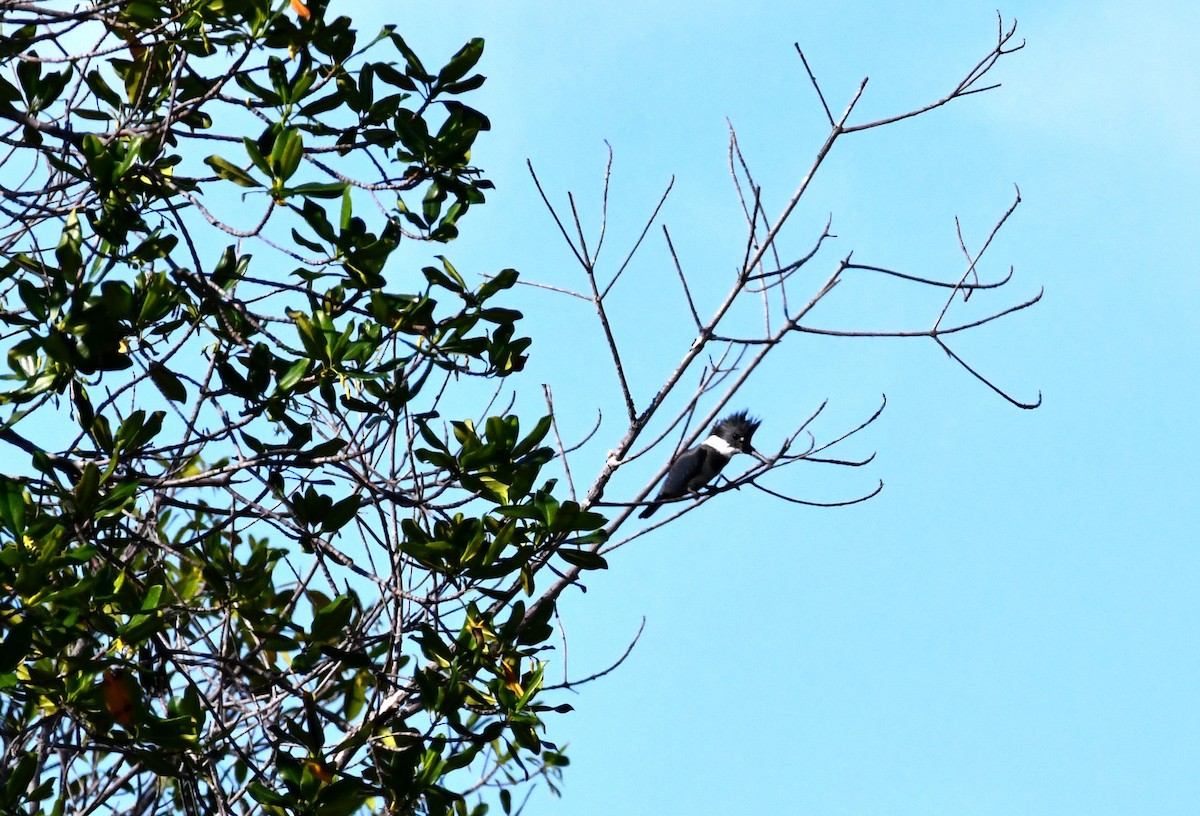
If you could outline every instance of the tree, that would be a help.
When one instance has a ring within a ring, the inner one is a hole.
[[[1032,304],[1036,298],[951,326],[950,306],[1008,281],[982,282],[976,271],[988,244],[970,253],[961,277],[940,282],[846,259],[800,302],[787,291],[830,236],[828,227],[803,257],[781,258],[777,238],[834,142],[982,90],[982,78],[1011,47],[1014,29],[1001,24],[994,48],[945,99],[898,117],[853,125],[854,100],[836,118],[813,77],[831,132],[789,205],[768,223],[758,188],[731,135],[730,151],[749,230],[744,259],[716,313],[703,319],[676,258],[697,337],[661,390],[647,400],[630,388],[606,302],[625,265],[604,277],[578,219],[553,216],[584,271],[585,293],[605,332],[625,413],[610,457],[580,496],[552,413],[528,423],[493,403],[522,370],[530,343],[508,301],[518,273],[489,268],[474,286],[443,254],[417,269],[425,246],[448,243],[490,186],[470,152],[489,119],[461,99],[481,84],[482,40],[470,40],[441,69],[429,70],[392,26],[362,46],[351,20],[327,14],[327,4],[254,0],[139,0],[82,7],[0,2],[0,119],[6,124],[0,316],[10,372],[0,396],[0,436],[10,455],[0,482],[0,728],[5,736],[0,807],[17,813],[483,813],[496,798],[507,813],[524,782],[556,782],[567,759],[549,737],[547,713],[568,711],[545,680],[558,596],[644,528],[622,532],[659,477],[632,496],[605,498],[613,476],[675,432],[682,446],[696,440],[761,362],[797,333],[898,334],[810,326],[809,311],[851,270],[896,277],[946,292],[933,328],[899,334],[929,337],[978,379],[998,390],[952,351],[946,338]],[[700,495],[669,503],[658,526],[732,487],[762,487],[762,476],[801,461],[861,466],[825,452],[872,421],[873,415],[820,442],[802,424],[767,461]],[[766,323],[748,334],[735,321],[742,300],[760,299]],[[493,383],[481,406],[470,383]]]

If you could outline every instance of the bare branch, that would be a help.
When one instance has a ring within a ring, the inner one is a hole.
[[[606,297],[627,267],[656,219],[673,187],[675,179],[673,175],[654,209],[651,215],[647,220],[638,238],[634,243],[627,255],[600,296],[602,299]]]
[[[548,384],[543,384],[543,390],[559,454],[559,458],[562,464],[567,480],[572,500],[577,500],[577,495],[571,472],[569,461],[567,457],[567,452],[563,444],[558,425],[556,412],[554,408],[553,399],[551,388]]]
[[[953,359],[957,362],[967,371],[977,379],[1006,400],[1017,407],[1024,409],[1033,409],[1039,407],[1042,402],[1042,395],[1040,389],[1035,403],[1024,403],[1012,397],[979,373],[957,355],[939,337],[933,336],[936,343]]]
[[[595,262],[594,258],[590,257],[587,248],[586,240],[579,215],[574,198],[573,193],[567,191],[568,199],[576,232],[576,236],[579,243],[580,250],[580,254],[587,259],[586,268],[591,269]],[[604,197],[607,198],[607,188]]]
[[[815,76],[811,69],[802,49],[800,47],[799,43],[794,43],[794,47],[801,59],[807,74],[813,87],[817,94],[827,118],[830,127],[836,127],[834,119],[823,93]]]
[[[1017,23],[1015,19],[1007,32],[1003,27],[1003,20],[998,16],[1000,22],[997,43],[991,52],[979,61],[955,87],[951,92],[933,102],[911,111],[859,125],[845,127],[842,132],[847,134],[879,127],[915,117],[938,108],[958,98],[975,93],[979,93],[1000,87],[999,83],[983,87],[971,87],[989,72],[1002,56],[1018,51],[1024,47],[1024,41],[1012,48],[1005,48],[1015,34]]]
[[[975,272],[979,260],[991,245],[992,241],[1021,202],[1020,190],[1017,186],[1013,202],[993,227],[979,252],[971,259],[967,269],[960,280],[960,286],[964,284],[968,276]],[[934,324],[935,332],[945,316],[952,302],[954,293],[952,292]],[[961,232],[959,234],[961,246]]]
[[[620,657],[608,667],[602,670],[575,681],[566,681],[561,684],[546,686],[546,690],[563,689],[571,689],[592,682],[605,676],[621,666],[634,649],[644,630],[647,619],[643,616],[637,632]]]
[[[845,269],[871,271],[898,278],[934,287],[968,291],[1000,288],[1011,280],[1014,270],[1011,266],[1003,279],[990,283],[974,283],[968,284],[961,280],[957,281],[942,281],[930,278],[904,273],[892,269],[862,264],[852,263],[846,265]]]
[[[527,168],[538,192],[544,204],[551,215],[561,234],[582,267],[587,268],[588,262],[585,257],[575,245],[553,206],[547,196],[534,169],[531,161],[527,159]]]
[[[688,285],[687,280],[682,268],[667,227],[663,225],[663,231],[670,256],[684,291],[685,298],[697,332],[703,332],[703,327]]]
[[[821,502],[813,500],[807,500],[789,496],[784,494],[764,487],[756,482],[751,483],[755,488],[774,497],[790,503],[816,507],[828,508],[849,506],[867,501],[879,494],[882,490],[884,485],[881,479],[877,487],[868,493],[852,499],[832,502]]]

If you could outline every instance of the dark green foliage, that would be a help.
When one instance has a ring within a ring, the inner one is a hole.
[[[541,777],[552,783],[567,761],[546,736],[544,695],[541,652],[552,635],[553,600],[524,602],[537,572],[553,555],[590,570],[605,564],[582,546],[602,539],[603,517],[556,498],[547,477],[549,417],[523,432],[515,415],[445,421],[437,417],[470,414],[447,387],[466,378],[502,378],[522,370],[530,342],[505,299],[518,274],[506,268],[473,286],[445,255],[427,256],[427,242],[446,243],[491,186],[469,157],[489,119],[456,97],[481,85],[482,39],[472,39],[442,67],[427,67],[390,26],[370,43],[317,0],[305,10],[263,0],[134,1],[60,18],[31,9],[0,23],[0,118],[21,143],[7,161],[29,176],[9,197],[0,252],[0,319],[8,368],[0,388],[0,707],[4,749],[0,812],[216,812],[277,814],[472,813],[460,793],[486,772],[500,788]],[[94,51],[43,63],[41,56],[76,42],[102,42]]]

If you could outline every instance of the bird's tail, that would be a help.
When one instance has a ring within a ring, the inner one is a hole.
[[[643,519],[650,517],[655,512],[656,512],[660,505],[657,502],[648,506],[638,514],[638,518]]]

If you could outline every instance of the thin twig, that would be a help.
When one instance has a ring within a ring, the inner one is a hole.
[[[675,178],[672,176],[653,211],[623,262],[620,265],[610,281],[601,294],[601,299],[605,298],[625,270],[635,254],[658,215],[673,187]]]
[[[565,681],[561,684],[545,686],[545,690],[568,689],[594,681],[603,677],[620,667],[630,654],[640,639],[646,624],[646,618],[643,616],[637,632],[620,657],[607,668],[588,676],[575,681]]]
[[[832,114],[817,80],[811,69],[803,51],[800,47],[798,43],[794,43],[794,47],[801,59],[811,83],[817,94],[830,126],[835,128],[835,123]]]
[[[559,430],[557,419],[557,413],[554,408],[552,392],[550,384],[543,384],[543,392],[559,452],[559,456],[567,479],[569,490],[572,500],[577,500],[577,495],[571,472],[569,461]]]

